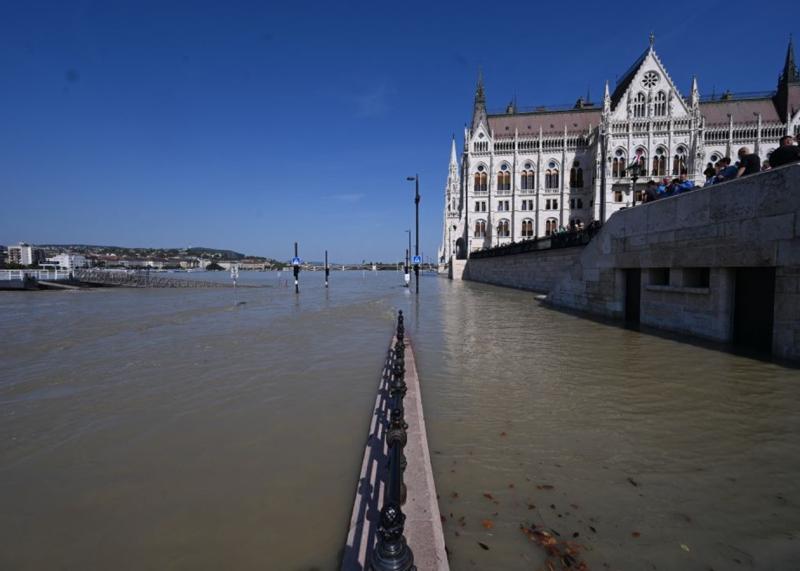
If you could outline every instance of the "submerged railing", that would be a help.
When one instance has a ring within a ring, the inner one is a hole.
[[[406,498],[406,487],[403,480],[407,462],[403,451],[407,442],[407,426],[405,419],[403,401],[407,391],[405,380],[405,360],[404,317],[402,311],[398,311],[396,338],[393,353],[391,379],[389,387],[391,413],[388,428],[385,432],[386,442],[389,448],[389,475],[377,533],[378,541],[368,563],[370,571],[416,571],[413,554],[404,536],[404,526],[406,517],[401,510]]]

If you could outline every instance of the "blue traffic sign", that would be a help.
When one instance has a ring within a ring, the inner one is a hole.
[[[291,263],[293,264],[291,265],[298,266],[302,264],[301,259],[298,257],[293,257]]]
[[[412,262],[413,264],[418,265],[422,263],[422,259],[421,256],[417,255],[415,255],[414,257],[413,255]]]

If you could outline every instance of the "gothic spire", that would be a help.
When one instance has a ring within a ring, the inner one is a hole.
[[[609,114],[611,110],[611,100],[609,88],[609,83],[606,79],[603,101],[603,114]]]
[[[800,73],[798,73],[798,69],[795,63],[795,56],[792,36],[790,34],[785,62],[781,77],[781,83],[793,83],[800,82]]]
[[[452,138],[451,149],[450,161],[450,165],[451,167],[456,166],[457,168],[457,157],[456,148],[455,137],[453,134]]]
[[[483,80],[482,70],[479,68],[477,85],[475,93],[473,113],[472,124],[472,129],[475,130],[482,122],[487,124],[486,111],[486,103]]]
[[[697,81],[696,76],[693,76],[692,83],[690,99],[690,107],[695,108],[699,105],[699,98],[700,100],[698,85]]]
[[[652,51],[654,50],[655,39],[655,35],[653,31],[651,31],[649,35],[649,50]]]

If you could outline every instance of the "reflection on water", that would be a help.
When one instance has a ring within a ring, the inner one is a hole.
[[[404,308],[417,355],[437,487],[453,569],[539,569],[545,555],[519,531],[520,523],[543,525],[581,544],[591,569],[748,569],[793,568],[800,538],[799,372],[778,366],[606,325],[539,307],[529,293],[432,278],[424,280],[419,305],[403,287],[401,273],[335,272],[325,292],[322,273],[303,273],[299,299],[290,288],[222,290],[117,290],[0,293],[0,435],[0,569],[335,569],[344,540],[378,374],[397,308]],[[242,274],[240,282],[280,283],[275,274]]]
[[[800,416],[800,372],[778,366],[591,321],[538,306],[527,293],[476,284],[443,282],[438,311],[422,311],[415,335],[441,511],[446,516],[445,532],[453,569],[537,569],[544,561],[544,553],[521,532],[519,524],[544,526],[581,545],[589,568],[640,569],[792,569],[800,548]]]

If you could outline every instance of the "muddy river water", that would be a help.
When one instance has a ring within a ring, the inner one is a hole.
[[[241,282],[271,286],[257,289],[103,289],[73,292],[0,292],[0,570],[164,569],[325,570],[338,568],[378,377],[398,307],[407,313],[407,329],[416,350],[435,477],[452,569],[515,570],[543,568],[546,553],[519,528],[534,525],[561,541],[573,541],[589,569],[795,569],[800,549],[800,371],[679,339],[633,331],[541,307],[529,293],[426,276],[418,302],[402,286],[402,275],[391,272],[334,272],[327,292],[320,273],[305,272],[299,298],[275,273],[243,274]]]

